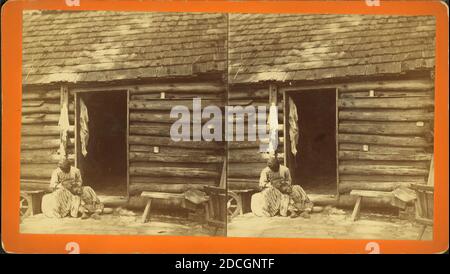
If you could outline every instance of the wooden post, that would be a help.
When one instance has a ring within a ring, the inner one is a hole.
[[[339,90],[340,89],[336,88],[336,92],[335,109],[335,133],[336,153],[336,187],[337,199],[339,202],[339,194],[340,196],[339,187],[339,139],[339,109],[338,105],[339,97]]]
[[[127,199],[129,198],[130,194],[130,147],[129,143],[130,127],[129,123],[130,103],[130,92],[129,88],[126,92],[127,100],[127,104],[126,109],[127,107],[126,114],[126,139],[125,137],[126,145],[126,171],[126,175],[127,195]]]
[[[151,208],[151,200],[153,199],[149,198],[147,199],[147,203],[145,207],[144,212],[141,218],[141,222],[144,223],[145,223],[149,220],[149,216]]]
[[[62,85],[60,91],[60,118],[63,114],[63,110],[68,112],[69,106],[69,95],[68,88],[66,85]],[[67,141],[68,139],[69,140],[68,136],[68,132],[62,133],[64,132],[60,131],[60,155],[64,157],[67,157]],[[65,138],[66,140],[62,140]]]
[[[353,212],[351,217],[352,221],[356,221],[359,217],[360,211],[361,206],[362,196],[358,196],[357,199]]]

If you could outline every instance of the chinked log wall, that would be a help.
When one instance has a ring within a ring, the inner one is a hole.
[[[228,171],[228,185],[229,189],[253,189],[257,188],[261,170],[265,167],[268,154],[259,152],[260,148],[260,142],[258,137],[256,141],[248,141],[247,134],[244,141],[236,141],[228,143],[228,160],[229,164]],[[267,84],[265,85],[237,86],[230,88],[228,99],[229,106],[254,106],[256,110],[258,106],[266,106],[266,118],[269,113],[270,92],[271,86]],[[279,125],[278,130],[279,141],[277,150],[280,158],[283,158],[283,144],[284,140],[283,131],[283,94],[279,91],[273,91],[277,93],[278,121]],[[245,133],[247,133],[247,119],[245,119]],[[255,131],[258,132],[258,127]]]
[[[342,84],[324,85],[324,88],[338,88],[338,168],[339,176],[338,189],[341,194],[349,193],[353,189],[390,191],[401,185],[407,186],[411,183],[425,183],[429,172],[430,161],[433,153],[434,90],[433,81],[430,77],[411,80],[368,81]],[[229,144],[229,168],[228,181],[230,189],[251,188],[256,188],[260,172],[264,166],[266,155],[258,153],[257,142],[235,142]],[[231,87],[229,98],[230,104],[267,104],[269,100],[269,88],[256,86],[244,87]],[[279,113],[283,113],[282,95],[280,91],[288,90],[280,87],[278,94]],[[279,116],[280,129],[279,134],[282,149],[283,145],[283,116]],[[311,86],[312,90],[319,86]]]
[[[192,98],[202,98],[202,108],[209,105],[224,106],[226,91],[226,85],[220,82],[198,82],[194,83],[178,83],[146,85],[130,90],[129,113],[129,172],[130,178],[129,195],[137,195],[144,191],[151,191],[177,193],[181,193],[189,189],[202,189],[204,185],[218,185],[225,156],[225,144],[221,142],[192,141],[188,142],[184,141],[178,142],[172,141],[170,135],[170,126],[179,118],[170,118],[170,111],[172,107],[179,105],[187,106],[191,111],[191,122],[192,120]],[[159,148],[159,152],[155,154],[155,147]],[[210,119],[203,119],[202,124],[206,121]]]
[[[346,193],[354,189],[390,191],[401,185],[407,186],[411,183],[426,183],[433,151],[434,94],[434,84],[430,78],[423,79],[356,83],[346,85],[338,89],[339,131],[338,137],[339,181],[338,188],[340,193]]]
[[[21,189],[44,189],[48,187],[49,182],[52,170],[54,170],[59,159],[60,133],[58,123],[61,111],[61,95],[64,91],[64,87],[58,86],[48,86],[50,87],[35,88],[29,89],[24,86],[22,98],[22,114],[21,137],[21,167],[20,171],[21,175]],[[69,132],[70,142],[67,147],[68,157],[74,160],[74,107],[73,94],[69,94],[69,121],[71,125]]]
[[[170,111],[173,106],[180,105],[186,105],[192,111],[192,98],[202,98],[202,108],[208,105],[224,106],[227,86],[220,81],[216,82],[199,82],[160,84],[146,84],[134,86],[125,86],[124,89],[130,90],[129,107],[129,195],[138,195],[143,191],[156,191],[176,193],[181,193],[189,189],[202,189],[204,185],[218,185],[220,179],[225,153],[225,144],[221,142],[173,142],[170,137],[170,127],[178,118],[170,118]],[[60,134],[58,126],[61,104],[61,87],[56,86],[45,89],[24,89],[23,98],[21,151],[21,189],[45,189],[48,185],[51,174],[60,158],[58,153],[60,142]],[[73,93],[69,88],[69,116],[70,124],[74,126],[74,98]],[[68,148],[69,158],[74,159],[74,131],[72,126],[69,134],[72,142]],[[155,147],[159,147],[159,152],[155,154]],[[101,90],[109,90],[106,86]]]

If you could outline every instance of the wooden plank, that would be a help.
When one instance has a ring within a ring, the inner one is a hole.
[[[161,162],[184,163],[223,163],[223,157],[219,155],[204,155],[192,153],[188,154],[178,154],[174,155],[157,153],[133,152],[129,153],[130,158],[130,162],[137,162],[141,161],[146,162]]]
[[[179,117],[171,118],[170,116],[170,112],[166,111],[158,111],[144,112],[140,111],[142,112],[131,112],[130,115],[130,122],[144,122],[165,123],[169,123],[171,124],[179,120]],[[207,122],[211,119],[209,118],[204,118],[202,117],[201,121],[203,125],[203,123]],[[190,114],[191,118],[192,120],[192,114]]]
[[[388,192],[378,191],[357,190],[352,190],[350,194],[350,195],[363,197],[380,198],[390,198],[393,196],[392,193]]]
[[[412,184],[408,182],[365,182],[345,181],[341,180],[339,183],[339,193],[345,193],[349,192],[353,190],[360,190],[383,191],[392,191],[397,188],[400,187],[408,187]]]
[[[34,137],[32,138],[34,139],[25,138],[27,139],[23,138],[21,140],[21,149],[23,150],[44,149],[58,149],[60,144],[60,140],[58,139],[41,139]]]
[[[353,143],[366,144],[370,145],[371,144],[375,144],[380,145],[380,144],[397,146],[418,147],[423,147],[432,146],[433,144],[424,139],[426,138],[413,136],[409,137],[403,136],[402,137],[396,136],[387,136],[373,135],[351,134],[339,134],[338,139],[340,143]]]
[[[339,90],[340,89],[336,88],[335,95],[335,127],[334,132],[335,130],[335,151],[336,171],[336,180],[337,198],[339,199],[340,192],[339,191],[340,179],[339,166],[340,162],[339,161],[339,140],[338,136],[339,132],[339,119],[338,115],[339,111],[338,108],[339,94]]]
[[[339,172],[342,174],[373,175],[428,175],[428,169],[420,167],[408,166],[399,166],[394,164],[390,165],[353,165],[339,164]]]
[[[143,176],[159,176],[174,177],[197,178],[213,178],[218,177],[219,172],[208,170],[203,168],[181,167],[140,167],[130,166],[130,175]]]
[[[141,218],[141,223],[146,223],[149,219],[150,215],[151,205],[152,200],[150,199],[148,199],[146,203],[146,204],[143,214]]]
[[[431,131],[431,124],[429,121],[421,123],[419,127],[416,122],[355,122],[341,122],[338,127],[340,133],[356,133],[371,134],[394,135],[423,135]]]
[[[59,120],[59,114],[39,114],[35,113],[37,114],[26,114],[22,115],[21,122],[23,124],[50,124],[57,125]],[[74,115],[69,114],[69,121],[72,123],[74,119]]]
[[[339,111],[339,117],[338,115],[340,121],[344,120],[365,121],[415,121],[413,122],[422,121],[429,121],[434,119],[434,113],[423,109],[410,109],[406,110],[347,110],[343,110]]]
[[[427,161],[431,160],[431,154],[425,153],[410,154],[400,153],[376,153],[370,152],[348,151],[338,151],[339,159],[344,160],[373,160],[408,161]]]
[[[143,124],[138,124],[140,125],[132,124],[130,126],[130,134],[133,135],[141,135],[158,136],[170,137],[170,132],[171,124],[160,124],[150,123],[147,123]]]
[[[182,194],[166,193],[158,192],[154,192],[144,191],[146,192],[142,192],[140,196],[142,197],[154,199],[184,199],[184,195]]]
[[[20,174],[21,178],[37,178],[41,179],[44,178],[48,178],[50,181],[51,174],[53,171],[57,166],[54,164],[21,164],[20,170]]]
[[[357,198],[354,209],[352,213],[351,219],[353,220],[351,221],[356,221],[359,217],[361,205],[362,197],[357,197]]]
[[[184,93],[170,92],[166,92],[165,94],[165,98],[168,99],[173,99],[177,100],[188,99],[192,100],[194,98],[200,98],[203,100],[215,100],[219,99],[224,100],[224,94],[220,93],[202,93],[194,92]],[[146,94],[132,94],[130,97],[131,100],[158,100],[162,99],[160,93],[150,93]]]
[[[338,104],[339,108],[371,108],[369,109],[378,108],[401,109],[434,108],[434,102],[433,98],[429,97],[410,97],[408,98],[360,98],[356,99],[354,98],[343,98],[338,100]]]

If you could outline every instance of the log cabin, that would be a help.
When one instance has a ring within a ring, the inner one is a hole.
[[[176,120],[169,116],[172,107],[178,105],[191,106],[192,98],[201,98],[203,104],[223,105],[226,97],[226,68],[227,14],[198,13],[111,12],[106,11],[26,11],[23,15],[23,57],[21,151],[21,190],[45,189],[48,185],[51,174],[60,158],[68,156],[81,171],[84,183],[91,186],[101,195],[137,197],[143,191],[174,193],[182,193],[189,189],[202,189],[204,185],[218,185],[222,174],[226,146],[221,142],[173,142],[170,137],[170,126]],[[60,120],[66,108],[69,121],[67,142],[62,142]],[[82,132],[87,122],[89,139],[84,139]]]
[[[277,105],[279,116],[279,155],[285,165],[289,167],[295,184],[300,184],[310,194],[333,196],[347,205],[355,204],[349,194],[351,190],[391,191],[399,186],[415,183],[426,183],[433,151],[435,42],[435,18],[430,16],[335,15],[257,14],[229,14],[229,104]],[[229,154],[228,189],[257,189],[260,170],[265,166],[267,154],[259,153],[256,142],[229,142]],[[387,204],[380,202],[374,201],[374,205]]]

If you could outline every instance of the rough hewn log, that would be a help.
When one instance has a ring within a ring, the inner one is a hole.
[[[22,164],[41,164],[52,163],[56,165],[58,162],[62,157],[62,156],[53,153],[51,154],[47,154],[33,153],[34,151],[32,150],[30,151],[26,151],[22,152],[20,156],[20,160]],[[68,155],[68,159],[74,160],[74,155]]]
[[[131,124],[129,130],[130,131],[130,135],[140,135],[161,136],[168,137],[170,136],[170,132],[171,124],[161,124],[147,123],[143,125],[141,124],[137,125],[135,124]]]
[[[130,169],[130,175],[135,176],[158,176],[175,177],[198,178],[214,178],[218,176],[218,171],[214,171],[203,168],[181,167],[135,167],[131,166]]]
[[[430,97],[434,95],[434,90],[419,90],[407,91],[403,91],[379,90],[381,91],[375,90],[374,92],[374,96],[372,97],[370,95],[370,91],[368,90],[366,91],[360,91],[340,93],[340,98],[373,98],[373,97],[380,98],[394,98],[417,97]]]
[[[387,153],[385,154],[394,153],[403,153],[407,154],[422,153],[428,153],[432,152],[432,148],[420,147],[403,147],[383,145],[379,145],[371,144],[369,147],[369,152],[378,153]],[[342,151],[364,151],[364,149],[363,144],[358,144],[343,143],[339,144],[339,150]]]
[[[180,154],[170,154],[152,153],[134,152],[130,152],[130,161],[133,162],[143,161],[146,162],[162,162],[185,163],[220,163],[224,161],[224,156],[218,155],[202,155],[194,153],[184,154],[178,153]]]
[[[366,82],[346,84],[338,87],[340,92],[345,92],[371,90],[403,90],[401,91],[408,90],[428,90],[434,87],[433,81],[429,80],[395,80],[391,81]]]
[[[379,145],[382,144],[396,146],[419,147],[433,146],[433,144],[429,142],[423,137],[417,137],[413,136],[409,137],[389,136],[372,135],[352,134],[338,134],[339,143],[355,143],[366,144],[370,145],[371,144],[375,144]]]
[[[22,110],[22,114],[32,114],[36,113],[45,114],[55,114],[53,113],[59,114],[61,108],[60,104],[56,103],[45,103],[39,106],[27,106],[23,105]],[[73,105],[69,105],[69,111],[72,112],[74,111]]]
[[[224,147],[224,144],[221,142],[195,141],[182,141],[176,142],[171,140],[171,138],[165,137],[143,136],[129,136],[129,143],[133,145],[140,145],[163,146],[181,147],[190,148],[195,148],[214,149],[218,149]]]
[[[21,138],[21,149],[24,150],[45,149],[55,149],[59,148],[60,144],[60,140],[58,139],[42,139],[38,137],[32,136],[26,136]],[[74,139],[72,137],[70,140],[72,144],[74,143]]]
[[[269,154],[264,152],[259,152],[259,149],[232,149],[234,150],[229,150],[228,159],[229,163],[237,163],[241,162],[248,163],[266,163],[267,160],[269,156]],[[278,156],[283,159],[284,154],[279,152]]]
[[[343,110],[339,111],[339,120],[349,120],[372,121],[428,121],[434,119],[434,113],[423,109],[415,110],[382,110],[378,111],[370,110]]]
[[[228,94],[229,99],[267,99],[267,103],[268,102],[269,96],[269,91],[267,87],[266,89],[262,89],[242,90],[230,90]]]
[[[253,182],[247,182],[233,181],[229,181],[227,185],[229,190],[237,190],[252,189],[257,190],[258,188],[258,183],[257,181]]]
[[[160,100],[146,100],[148,101],[138,100],[140,101],[134,100],[130,101],[130,105],[129,106],[131,110],[168,110],[170,111],[173,107],[178,106],[186,106],[189,110],[193,110],[193,100],[178,100],[162,99]],[[224,107],[224,102],[220,100],[201,100],[201,105],[202,109],[207,106],[214,105],[212,106]]]
[[[20,170],[21,178],[40,178],[38,179],[46,178],[50,179],[52,171],[57,168],[55,164],[21,164]]]
[[[60,130],[59,126],[55,125],[54,126],[50,125],[23,125],[21,128],[21,132],[23,136],[59,136],[60,134]],[[74,132],[74,126],[70,126],[69,129],[69,133],[73,134]]]
[[[339,164],[339,174],[355,174],[372,175],[370,174],[377,175],[381,174],[390,175],[428,175],[428,169],[426,168],[410,166],[399,166],[394,164],[390,165],[349,165]]]
[[[372,134],[395,135],[423,135],[431,131],[430,123],[428,122],[419,125],[415,122],[386,122],[382,123],[372,122],[340,122],[339,125],[339,132],[344,133],[355,133]]]
[[[420,154],[412,154],[390,153],[383,154],[381,153],[366,152],[350,151],[339,151],[339,159],[342,160],[381,160],[404,161],[427,161],[431,160],[431,154],[422,153]]]
[[[170,111],[165,111],[159,112],[155,111],[149,112],[144,112],[140,111],[142,112],[131,112],[130,115],[130,122],[144,122],[165,123],[169,123],[171,124],[177,121],[180,117],[171,118],[170,115]],[[207,122],[211,120],[211,118],[202,118],[201,121],[202,124]],[[193,117],[192,113],[191,115],[191,119],[190,119],[192,122]],[[224,119],[223,115],[221,119]]]
[[[32,180],[24,181],[21,180],[20,185],[20,189],[21,191],[26,190],[47,190],[49,186],[49,183],[50,179],[48,179],[47,182],[43,183],[44,182],[33,182]]]
[[[349,192],[352,190],[362,190],[385,191],[392,191],[397,188],[402,186],[403,187],[408,187],[412,184],[408,182],[375,182],[377,183],[371,182],[363,182],[345,181],[341,181],[338,186],[339,192],[340,193],[344,193]]]
[[[60,115],[58,114],[40,114],[34,113],[36,114],[26,114],[22,115],[22,124],[52,124],[57,125],[59,120]],[[69,120],[72,124],[74,121],[74,115],[69,114]]]
[[[434,107],[434,100],[429,97],[420,98],[416,97],[411,97],[407,98],[372,98],[362,99],[346,98],[338,100],[338,107],[341,108],[378,108],[409,109],[426,108],[430,108]]]
[[[154,84],[145,86],[141,86],[137,87],[131,91],[131,94],[156,93],[167,92],[181,92],[188,93],[192,92],[211,93],[221,93],[226,91],[226,85],[219,83],[169,83],[167,84]]]
[[[196,185],[201,184],[199,185],[210,184],[215,184],[216,180],[215,178],[213,179],[195,178],[191,178],[187,182],[185,177],[172,177],[150,176],[137,176],[131,175],[130,178],[130,184],[159,184],[163,185],[174,184],[189,184]]]
[[[421,183],[425,183],[426,181],[426,176],[420,175],[416,176],[412,175],[408,175],[404,176],[400,175],[359,175],[344,174],[340,175],[340,180],[343,181],[367,182],[372,182],[376,183],[381,182],[400,182]]]
[[[195,153],[199,155],[224,155],[224,148],[226,147],[219,147],[218,149],[189,147],[184,148],[178,147],[159,146],[159,153],[175,154],[178,153]],[[144,145],[130,145],[130,152],[147,152],[154,153],[154,147],[156,146]]]
[[[183,193],[187,191],[192,189],[197,190],[203,190],[204,186],[205,185],[214,185],[213,182],[205,182],[205,184],[154,184],[155,183],[149,184],[131,184],[129,187],[129,194],[132,195],[139,195],[141,192],[146,191],[158,192],[177,193]]]
[[[41,91],[34,91],[24,90],[22,94],[22,100],[45,100],[47,99],[56,100],[60,99],[60,90],[58,89],[59,90]]]
[[[266,163],[231,163],[229,164],[228,173],[228,177],[233,178],[237,177],[240,178],[259,178],[262,169],[266,167]]]
[[[170,92],[166,92],[165,95],[165,99],[188,99],[192,100],[194,98],[199,98],[203,99],[208,100],[208,99],[215,100],[219,99],[224,100],[224,93],[209,93],[211,94],[194,92],[184,93]],[[151,93],[147,94],[132,94],[130,97],[131,100],[160,100],[161,98],[161,94],[159,93]]]

